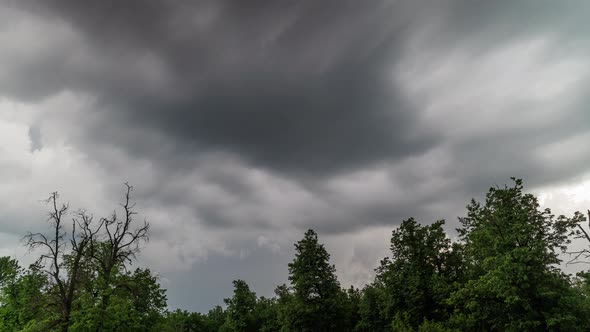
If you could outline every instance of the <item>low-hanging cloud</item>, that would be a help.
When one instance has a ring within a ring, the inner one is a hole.
[[[270,287],[258,282],[255,289],[268,296],[285,275],[286,266],[264,266],[265,260],[286,263],[292,253],[289,249],[307,227],[315,228],[326,238],[345,284],[370,280],[372,264],[387,252],[387,229],[413,215],[426,222],[448,217],[450,230],[468,199],[513,176],[524,177],[532,186],[545,188],[584,178],[588,172],[590,119],[585,109],[588,51],[584,2],[513,1],[333,1],[138,1],[13,0],[0,4],[0,80],[1,176],[6,188],[0,192],[0,232],[12,235],[32,226],[43,207],[27,211],[22,205],[34,204],[52,190],[64,191],[64,198],[102,214],[116,204],[122,181],[134,183],[141,212],[152,221],[153,233],[145,259],[168,275],[174,305],[205,309],[212,303],[193,303],[175,287],[201,275],[205,283],[221,282],[212,275],[235,276],[223,262],[233,262],[245,276],[265,278]],[[209,302],[221,285],[199,288]]]

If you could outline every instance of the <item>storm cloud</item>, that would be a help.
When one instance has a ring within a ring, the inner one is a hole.
[[[36,202],[50,192],[58,189],[64,198],[97,213],[107,212],[118,202],[122,181],[134,183],[141,213],[151,220],[154,232],[141,260],[162,272],[171,294],[171,305],[203,310],[229,293],[232,277],[245,276],[259,293],[269,295],[275,285],[284,282],[292,245],[307,227],[317,229],[332,251],[343,282],[361,285],[371,279],[372,269],[386,252],[390,230],[404,218],[415,216],[427,223],[445,217],[452,229],[466,202],[512,176],[521,177],[538,192],[587,180],[590,175],[590,114],[587,110],[588,23],[583,14],[589,5],[582,1],[453,1],[263,0],[141,1],[7,0],[0,3],[0,170],[5,188],[0,190],[0,231],[13,238],[41,224],[44,208]],[[200,285],[188,295],[179,290],[190,281]],[[13,242],[1,252],[20,254]],[[203,300],[190,301],[200,293]]]

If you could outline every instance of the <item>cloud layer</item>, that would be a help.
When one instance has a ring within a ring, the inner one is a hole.
[[[292,254],[292,245],[308,227],[316,228],[333,253],[343,284],[362,284],[371,278],[373,268],[386,252],[391,229],[404,218],[415,216],[426,222],[447,217],[451,230],[465,203],[491,185],[505,183],[510,176],[522,177],[540,193],[588,178],[590,114],[585,110],[588,50],[583,2],[494,1],[486,4],[469,1],[307,1],[206,1],[177,2],[132,0],[123,2],[62,0],[22,1],[0,3],[0,179],[0,232],[7,240],[1,250],[22,257],[17,238],[27,230],[42,227],[44,207],[37,201],[57,189],[65,199],[101,215],[117,205],[124,180],[135,185],[140,210],[153,224],[152,238],[141,259],[161,272],[170,290],[171,305],[204,310],[229,293],[232,278],[244,277],[261,294],[270,295],[275,285],[286,281],[286,265]]]

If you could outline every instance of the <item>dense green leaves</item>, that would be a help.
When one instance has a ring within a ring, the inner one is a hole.
[[[258,331],[257,320],[255,316],[255,312],[257,301],[256,294],[250,291],[249,287],[245,281],[241,280],[236,280],[233,282],[234,286],[234,294],[232,298],[226,299],[223,301],[227,304],[226,315],[226,319],[221,329],[222,331],[243,332]]]
[[[457,324],[473,330],[506,331],[539,330],[583,330],[587,328],[584,310],[571,287],[570,281],[556,266],[559,262],[559,250],[565,249],[570,240],[568,236],[575,225],[581,221],[578,213],[572,219],[561,216],[556,219],[549,209],[540,210],[537,199],[533,195],[523,193],[522,180],[515,180],[514,186],[500,189],[491,188],[486,197],[485,204],[472,201],[468,208],[468,216],[461,219],[462,227],[458,231],[465,244],[465,254],[470,268],[470,280],[459,290],[451,296],[450,302],[457,307],[453,320]]]
[[[78,309],[73,312],[70,331],[151,331],[154,326],[160,322],[166,306],[166,297],[158,282],[157,278],[147,269],[137,269],[133,272],[119,273],[114,275],[115,282],[109,294],[111,300],[106,308],[101,305],[101,298],[96,292],[85,292],[81,294],[76,303]]]
[[[391,247],[392,256],[383,260],[377,271],[377,280],[383,293],[381,301],[383,307],[379,310],[384,316],[384,322],[390,322],[396,315],[404,317],[403,321],[412,328],[417,328],[424,321],[443,321],[447,320],[452,309],[446,304],[446,300],[452,292],[463,279],[462,252],[459,246],[453,246],[443,229],[444,221],[438,221],[430,225],[423,226],[417,223],[413,218],[402,222],[399,228],[393,231],[391,241]]]
[[[16,261],[7,257],[2,257],[0,260],[0,273],[2,277],[1,284],[2,287],[0,295],[0,331],[14,331],[27,330],[31,331],[42,330],[48,326],[55,319],[54,315],[47,311],[48,302],[46,297],[43,293],[47,286],[47,280],[44,274],[42,274],[37,266],[33,265],[27,270],[21,269]]]
[[[0,259],[0,284],[1,290],[0,331],[150,331],[161,320],[166,304],[166,297],[155,276],[147,269],[137,269],[133,272],[127,271],[142,241],[147,240],[148,223],[135,227],[133,222],[134,206],[130,199],[131,186],[126,185],[125,199],[122,205],[125,217],[120,220],[114,212],[112,217],[96,220],[82,209],[71,213],[68,204],[59,204],[59,194],[53,192],[47,201],[50,207],[48,221],[50,228],[48,232],[28,233],[24,238],[28,248],[41,254],[35,263],[27,270],[21,269],[15,261],[5,257]],[[71,228],[66,225],[67,219],[71,220]]]
[[[514,185],[489,189],[484,202],[470,201],[465,218],[461,218],[456,241],[445,230],[445,221],[422,224],[410,217],[393,230],[390,243],[391,254],[376,268],[375,280],[360,290],[353,287],[343,289],[337,279],[335,266],[330,263],[330,255],[313,230],[308,230],[295,245],[295,258],[288,264],[289,284],[278,286],[273,298],[257,297],[244,280],[235,280],[233,296],[224,300],[225,308],[218,305],[207,313],[193,313],[181,310],[166,311],[166,296],[155,275],[148,269],[127,269],[140,248],[137,244],[147,238],[148,223],[131,228],[134,212],[128,196],[132,188],[128,185],[123,208],[126,216],[119,220],[116,215],[95,222],[83,212],[74,215],[75,230],[68,242],[60,219],[69,211],[67,205],[54,204],[50,219],[55,231],[52,236],[39,233],[29,234],[29,246],[48,249],[36,264],[24,270],[13,258],[0,257],[0,331],[180,331],[185,332],[248,331],[420,331],[424,332],[471,331],[590,331],[590,272],[581,272],[574,279],[559,268],[560,254],[575,236],[586,238],[580,224],[586,218],[577,212],[570,218],[552,215],[549,209],[542,210],[535,196],[523,192],[522,181],[514,179]]]
[[[295,259],[288,265],[293,295],[286,304],[287,308],[285,318],[283,322],[284,330],[293,331],[343,331],[348,328],[345,314],[347,302],[347,296],[342,290],[335,274],[335,267],[329,263],[330,256],[323,245],[319,243],[317,234],[312,230],[308,230],[305,234],[303,239],[295,244]]]

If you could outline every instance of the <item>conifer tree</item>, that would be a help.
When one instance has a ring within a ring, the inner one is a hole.
[[[294,331],[344,331],[348,329],[345,317],[342,317],[345,310],[346,295],[342,290],[335,274],[335,267],[329,263],[330,256],[324,246],[318,242],[318,235],[311,229],[305,233],[304,238],[295,244],[296,254],[294,260],[288,265],[290,274],[289,279],[292,285],[293,297],[289,307],[290,319],[283,323],[287,330]]]

